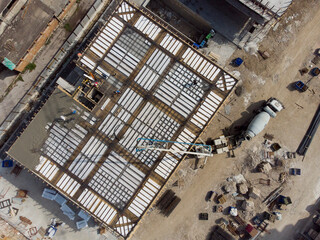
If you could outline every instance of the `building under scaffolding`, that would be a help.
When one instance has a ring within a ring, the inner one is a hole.
[[[172,28],[150,13],[136,8],[124,0],[98,30],[95,35],[78,55],[76,62],[67,74],[62,74],[58,81],[59,86],[8,151],[9,155],[60,192],[76,205],[86,210],[97,220],[118,232],[125,238],[131,232],[183,158],[182,154],[156,151],[135,151],[137,139],[141,137],[182,142],[195,142],[214,116],[235,85],[237,80],[193,48],[182,35],[173,32]],[[188,145],[174,144],[170,147],[182,150],[187,150]]]

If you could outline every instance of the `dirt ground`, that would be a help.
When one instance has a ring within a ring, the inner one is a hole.
[[[206,239],[212,227],[223,214],[213,213],[211,208],[215,203],[205,201],[206,193],[211,190],[221,192],[221,187],[228,177],[241,173],[252,179],[263,177],[270,177],[274,185],[268,189],[262,189],[261,185],[255,185],[262,190],[259,210],[265,208],[261,202],[277,185],[277,169],[272,169],[270,175],[262,175],[248,171],[252,160],[249,156],[253,152],[258,153],[264,140],[263,135],[266,133],[274,135],[274,141],[279,143],[285,150],[295,152],[313,117],[320,101],[320,85],[318,77],[311,78],[308,74],[301,76],[298,70],[305,66],[311,68],[314,51],[320,47],[320,9],[319,0],[296,0],[277,25],[270,32],[260,45],[259,50],[270,52],[270,58],[263,60],[258,53],[251,55],[241,50],[237,50],[230,59],[241,56],[244,60],[244,64],[238,68],[227,66],[229,70],[239,77],[240,81],[238,85],[243,87],[243,93],[239,98],[233,93],[226,102],[228,107],[219,111],[225,116],[217,114],[214,120],[204,134],[201,139],[215,138],[222,134],[222,129],[231,126],[235,127],[246,125],[253,116],[253,111],[258,109],[262,100],[266,100],[270,97],[276,97],[284,104],[285,108],[275,119],[271,119],[265,130],[258,136],[249,142],[243,143],[241,147],[235,151],[236,158],[228,158],[224,155],[216,155],[208,160],[205,169],[191,170],[187,160],[180,165],[178,169],[168,182],[167,187],[172,188],[181,199],[180,203],[169,217],[161,216],[156,208],[152,208],[143,218],[131,236],[132,240],[148,239],[153,240],[173,239],[194,240]],[[297,167],[302,169],[302,176],[290,176],[282,194],[291,197],[293,203],[282,213],[282,220],[269,224],[268,233],[263,234],[259,239],[279,240],[295,239],[298,233],[308,229],[309,218],[315,211],[315,205],[320,195],[320,177],[317,171],[320,139],[319,132],[315,136],[304,160],[299,156],[295,159],[285,159],[284,171],[291,167]],[[306,82],[311,79],[308,92],[300,93],[292,89],[292,83],[299,80]],[[202,212],[209,212],[209,221],[198,221],[198,214]],[[171,186],[178,178],[184,183],[178,187]]]

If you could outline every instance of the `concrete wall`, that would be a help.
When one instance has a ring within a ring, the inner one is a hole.
[[[210,23],[193,11],[183,4],[178,0],[158,0],[161,1],[175,12],[176,12],[181,15],[184,19],[196,26],[200,29],[205,32],[209,32],[210,31],[212,27],[211,27]]]

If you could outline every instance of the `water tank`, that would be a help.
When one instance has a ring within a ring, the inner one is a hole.
[[[245,139],[248,140],[249,140],[261,132],[265,127],[269,121],[270,119],[270,115],[266,112],[261,112],[257,115],[256,115],[249,125],[245,133]]]

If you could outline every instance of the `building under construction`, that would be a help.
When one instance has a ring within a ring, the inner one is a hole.
[[[242,48],[246,43],[256,39],[257,37],[260,39],[264,38],[266,32],[275,24],[277,20],[281,18],[290,6],[293,0],[216,0],[206,1],[202,0],[198,1],[184,0],[172,0],[168,1],[164,0],[150,0],[148,7],[156,10],[158,5],[162,15],[162,6],[172,9],[174,13],[178,13],[181,19],[188,22],[198,31],[202,33],[208,32],[213,29],[230,41]],[[179,28],[179,24],[172,23],[177,27]],[[185,30],[180,28],[181,32]],[[170,16],[166,15],[169,20]]]
[[[178,153],[155,151],[136,151],[137,138],[146,138],[191,143],[195,142],[214,116],[236,84],[236,79],[192,47],[192,42],[146,10],[138,9],[123,0],[108,17],[78,54],[78,58],[63,72],[58,81],[58,86],[24,131],[17,139],[8,151],[8,155],[56,189],[73,203],[87,211],[98,221],[113,229],[125,238],[131,232],[184,157],[179,151],[188,150],[188,145],[172,143],[170,147]]]

